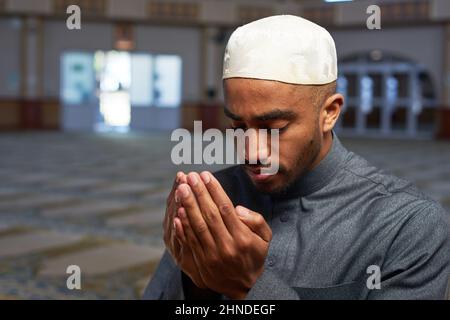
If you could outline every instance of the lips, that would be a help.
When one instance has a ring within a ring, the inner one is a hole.
[[[262,167],[253,167],[245,166],[245,169],[251,179],[255,182],[267,182],[271,177],[272,179],[273,175],[263,174],[261,173]]]

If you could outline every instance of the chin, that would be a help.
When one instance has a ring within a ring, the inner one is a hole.
[[[286,184],[282,182],[282,177],[280,173],[266,177],[263,181],[256,179],[250,175],[249,176],[250,179],[257,190],[263,193],[268,194],[277,194],[282,192],[285,188]]]

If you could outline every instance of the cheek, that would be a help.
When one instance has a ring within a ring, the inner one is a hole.
[[[307,128],[300,126],[297,127],[289,133],[287,131],[284,136],[280,136],[280,148],[279,157],[281,166],[289,170],[295,170],[296,167],[306,165],[316,153],[318,145],[317,142],[320,141],[320,130],[317,122],[313,128]]]
[[[295,166],[296,166],[299,160],[304,158],[304,154],[307,153],[310,148],[310,143],[308,142],[312,139],[303,138],[299,136],[287,139],[287,138],[280,139],[280,148],[279,157],[281,166],[290,169]]]

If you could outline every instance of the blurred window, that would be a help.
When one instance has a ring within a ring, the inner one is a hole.
[[[95,73],[93,67],[93,54],[90,53],[74,52],[63,53],[61,65],[62,65],[61,74],[61,98],[64,104],[72,105],[75,104],[88,104],[95,96]]]
[[[155,58],[154,83],[154,105],[158,107],[178,107],[181,102],[181,84],[182,62],[180,57],[175,55],[157,55]]]
[[[182,60],[180,56],[174,55],[155,55],[114,51],[105,52],[97,51],[95,55],[90,53],[74,52],[65,53],[62,58],[62,87],[61,94],[63,102],[67,104],[77,105],[86,103],[94,98],[96,93],[96,78],[98,82],[99,93],[106,92],[127,91],[130,96],[130,102],[132,107],[148,107],[152,106],[168,108],[179,107],[182,99]]]
[[[147,54],[131,54],[131,76],[130,91],[131,105],[134,107],[147,106],[151,106],[153,103],[153,60],[151,55]]]

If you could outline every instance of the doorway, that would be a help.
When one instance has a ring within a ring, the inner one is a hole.
[[[100,132],[128,132],[133,125],[151,129],[151,120],[155,115],[166,114],[165,109],[170,113],[168,109],[178,108],[181,104],[182,90],[181,84],[182,74],[182,66],[181,57],[174,55],[139,53],[120,51],[97,51],[93,53],[85,52],[67,52],[63,54],[61,62],[61,98],[63,106],[63,128],[68,129],[94,130]],[[149,126],[141,125],[143,120],[148,122]]]
[[[95,130],[100,132],[109,131],[128,132],[131,118],[130,86],[131,82],[131,61],[130,53],[126,52],[110,51],[109,52],[97,51],[94,56],[94,67],[98,86],[99,112],[97,121],[95,124]]]

